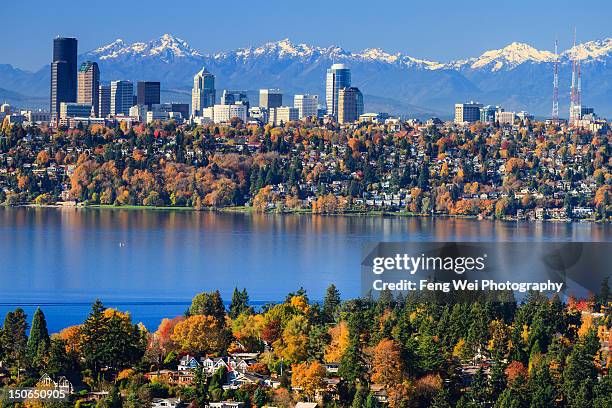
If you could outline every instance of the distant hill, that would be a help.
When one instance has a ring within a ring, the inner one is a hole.
[[[285,103],[291,103],[290,97],[296,93],[317,93],[324,102],[325,71],[334,62],[346,63],[352,70],[353,84],[359,87],[365,96],[366,111],[387,111],[394,114],[421,116],[433,115],[450,116],[453,110],[453,104],[460,101],[477,100],[486,104],[502,105],[508,110],[525,110],[543,116],[550,115],[554,53],[538,50],[526,44],[513,43],[501,49],[488,51],[477,57],[443,63],[424,60],[401,54],[390,54],[380,49],[366,49],[359,52],[351,52],[336,46],[320,47],[293,43],[287,39],[258,46],[211,54],[194,50],[187,42],[168,34],[154,40],[129,44],[120,39],[79,56],[80,61],[93,60],[99,63],[103,81],[120,79],[161,81],[165,99],[188,101],[193,75],[203,66],[216,75],[216,84],[219,96],[222,89],[246,89],[255,96],[258,88],[280,87],[287,96]],[[563,115],[568,109],[571,57],[576,56],[582,64],[583,105],[594,106],[599,115],[612,116],[612,41],[612,37],[604,40],[591,41],[560,53],[560,108]],[[0,66],[0,87],[24,95],[48,97],[50,79],[48,65],[36,72],[24,71],[5,64]]]

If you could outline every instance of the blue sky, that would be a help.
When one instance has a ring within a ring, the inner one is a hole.
[[[571,45],[573,27],[577,26],[579,41],[612,37],[612,3],[608,0],[593,0],[583,3],[577,1],[517,0],[506,2],[492,0],[446,1],[380,0],[376,1],[316,0],[301,2],[286,0],[233,1],[185,0],[170,2],[166,0],[128,1],[106,0],[98,2],[31,0],[5,2],[0,9],[3,37],[0,47],[0,63],[9,63],[21,68],[37,70],[51,59],[51,39],[57,35],[76,36],[79,40],[79,52],[90,50],[118,38],[128,41],[147,41],[167,32],[182,38],[199,50],[205,52],[226,50],[273,41],[288,37],[294,41],[324,46],[335,44],[354,51],[369,47],[379,47],[391,52],[403,52],[415,57],[441,61],[477,55],[488,49],[500,48],[513,41],[526,42],[540,49],[552,49],[555,36],[559,37],[560,49]]]

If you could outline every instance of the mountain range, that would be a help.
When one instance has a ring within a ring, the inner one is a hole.
[[[273,87],[283,89],[286,96],[285,104],[291,104],[291,95],[298,93],[317,93],[324,102],[325,71],[334,62],[345,63],[352,71],[353,84],[363,91],[367,111],[384,111],[405,116],[450,116],[455,102],[476,100],[486,104],[500,105],[509,110],[526,110],[540,116],[549,116],[551,104],[554,52],[536,49],[528,44],[514,42],[501,49],[486,51],[481,56],[446,62],[428,61],[400,53],[391,54],[377,47],[352,52],[337,46],[321,47],[294,43],[287,39],[226,52],[206,53],[194,49],[185,40],[166,34],[154,40],[129,44],[121,39],[79,55],[79,61],[92,60],[99,63],[103,82],[118,79],[162,81],[162,99],[189,102],[193,75],[204,66],[215,75],[219,98],[222,89],[244,89],[254,96],[259,88]],[[562,115],[568,110],[572,59],[581,60],[583,105],[594,106],[598,114],[612,117],[612,38],[579,44],[559,54],[560,90],[560,107]],[[0,68],[0,97],[18,104],[43,105],[49,93],[50,70],[48,65],[35,72],[26,71],[4,63]]]

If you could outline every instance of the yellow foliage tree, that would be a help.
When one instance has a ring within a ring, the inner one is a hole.
[[[339,362],[345,353],[349,343],[349,330],[346,321],[341,321],[339,324],[329,329],[329,334],[331,338],[331,341],[325,352],[325,362]]]
[[[325,367],[317,361],[313,361],[311,364],[306,362],[292,365],[292,371],[291,384],[293,388],[300,389],[303,395],[304,395],[310,400],[314,399],[318,390],[325,388],[325,382],[324,380],[326,373]]]

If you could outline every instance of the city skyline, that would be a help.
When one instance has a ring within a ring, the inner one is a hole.
[[[103,20],[72,18],[83,11],[81,5],[53,11],[48,4],[36,1],[28,6],[12,3],[7,5],[7,15],[22,15],[30,21],[53,20],[54,25],[40,23],[33,34],[30,27],[21,25],[16,21],[6,21],[5,30],[22,39],[18,42],[5,42],[1,49],[0,64],[7,63],[23,69],[32,70],[40,69],[49,59],[47,49],[40,44],[40,39],[58,36],[77,37],[81,40],[81,50],[90,50],[119,38],[132,42],[171,32],[190,41],[194,48],[207,52],[215,52],[261,44],[287,37],[294,41],[327,46],[334,44],[347,49],[382,48],[391,53],[401,53],[443,62],[467,56],[476,56],[489,49],[496,49],[515,41],[528,43],[539,49],[552,50],[554,38],[558,37],[561,50],[572,45],[573,26],[577,25],[578,41],[604,38],[610,35],[606,19],[612,9],[610,3],[595,0],[588,9],[570,9],[569,2],[557,2],[556,7],[519,0],[511,5],[482,6],[481,1],[468,5],[445,2],[432,13],[431,6],[408,4],[395,1],[382,2],[380,9],[381,18],[385,16],[385,10],[393,10],[393,16],[406,14],[406,21],[398,19],[397,24],[375,24],[375,20],[369,20],[368,12],[357,6],[359,2],[352,2],[352,7],[345,7],[341,4],[327,5],[323,14],[317,6],[298,10],[295,6],[282,4],[261,10],[249,9],[249,19],[274,20],[275,24],[244,24],[241,29],[242,36],[224,36],[221,27],[227,22],[227,18],[212,19],[204,36],[198,24],[189,24],[190,20],[198,19],[202,12],[222,15],[228,10],[217,4],[189,4],[190,13],[184,13],[183,9],[169,10],[163,16],[156,13],[157,7],[151,7],[149,12],[138,7],[139,19],[118,20],[109,25]],[[294,24],[296,14],[311,21],[313,27],[324,26],[330,30],[304,30]],[[98,5],[87,5],[87,11],[94,15],[113,6],[113,1]],[[358,21],[373,25],[373,29],[363,30]],[[121,5],[127,12],[137,5]],[[503,15],[505,24],[499,24],[499,15]],[[576,24],[575,21],[589,21],[589,24]],[[524,8],[530,12],[515,13]],[[170,18],[177,12],[181,17]],[[443,26],[435,22],[446,21]],[[24,53],[25,46],[30,52]]]

